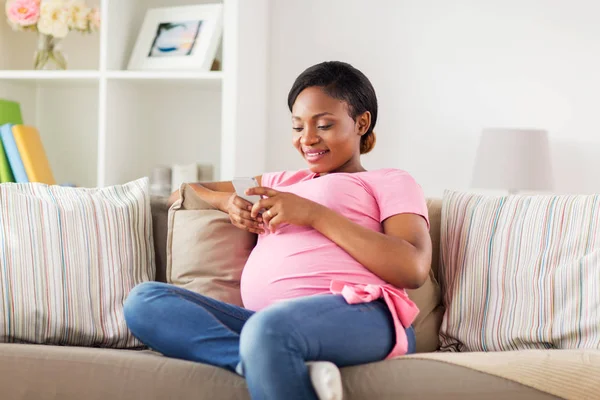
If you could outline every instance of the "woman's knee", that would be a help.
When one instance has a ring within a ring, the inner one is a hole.
[[[157,293],[162,292],[167,286],[167,284],[158,282],[145,282],[135,286],[129,293],[124,303],[123,308],[124,316],[127,324],[130,328],[135,327],[141,323],[149,321],[148,317],[152,315],[154,306],[153,301],[156,297]]]
[[[290,350],[302,351],[302,339],[294,328],[294,322],[291,318],[284,305],[277,305],[258,312],[249,318],[242,329],[240,339],[240,356],[244,359],[252,358],[253,354],[265,354],[279,351],[284,347]]]

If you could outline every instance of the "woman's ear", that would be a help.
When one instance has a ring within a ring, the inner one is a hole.
[[[366,111],[362,114],[356,117],[356,123],[357,133],[361,136],[365,134],[368,131],[371,124],[371,113],[368,111]]]

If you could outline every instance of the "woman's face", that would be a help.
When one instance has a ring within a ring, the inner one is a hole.
[[[322,175],[331,172],[355,172],[364,170],[360,164],[360,138],[368,129],[370,122],[370,113],[366,112],[355,121],[350,117],[347,103],[329,96],[320,87],[309,87],[302,91],[298,96],[292,108],[293,143],[307,162],[311,171]]]

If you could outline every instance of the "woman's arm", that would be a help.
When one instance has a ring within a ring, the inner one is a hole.
[[[375,232],[355,223],[338,213],[326,207],[320,206],[311,225],[315,229],[338,245],[369,270],[387,282],[399,288],[415,289],[423,285],[426,280],[430,270],[432,246],[426,221],[423,217],[415,214],[400,214],[392,216],[383,221],[384,233]]]
[[[284,223],[300,226],[310,226],[341,247],[365,267],[385,281],[400,288],[417,288],[424,284],[429,273],[431,260],[431,241],[426,220],[422,216],[410,213],[395,214],[383,221],[383,233],[376,232],[353,222],[342,215],[318,203],[291,193],[281,192],[270,188],[259,187],[246,190],[246,194],[264,196],[252,206],[251,217],[256,218],[260,210],[267,210],[262,215],[264,222],[273,233]]]
[[[235,190],[231,181],[222,181],[218,182],[206,182],[192,183],[190,185],[198,195],[202,199],[223,212],[227,212],[227,203],[232,194]],[[179,190],[177,190],[170,195],[168,202],[169,208],[174,202],[180,198]],[[257,176],[256,179],[260,186],[262,180],[262,176]]]

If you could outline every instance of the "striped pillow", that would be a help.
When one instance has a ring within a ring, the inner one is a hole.
[[[131,289],[138,283],[150,280],[154,273],[154,259],[148,177],[124,185],[95,189],[49,186],[39,183],[0,185],[0,308],[2,315],[0,322],[0,342],[25,342],[32,343],[126,348],[142,346],[128,330],[123,315],[123,301]]]
[[[443,198],[441,237],[442,260],[440,270],[440,279],[445,291],[444,298],[446,309],[440,332],[441,349],[447,351],[496,351],[526,349],[565,348],[600,348],[600,195],[553,195],[496,197],[447,191]]]

